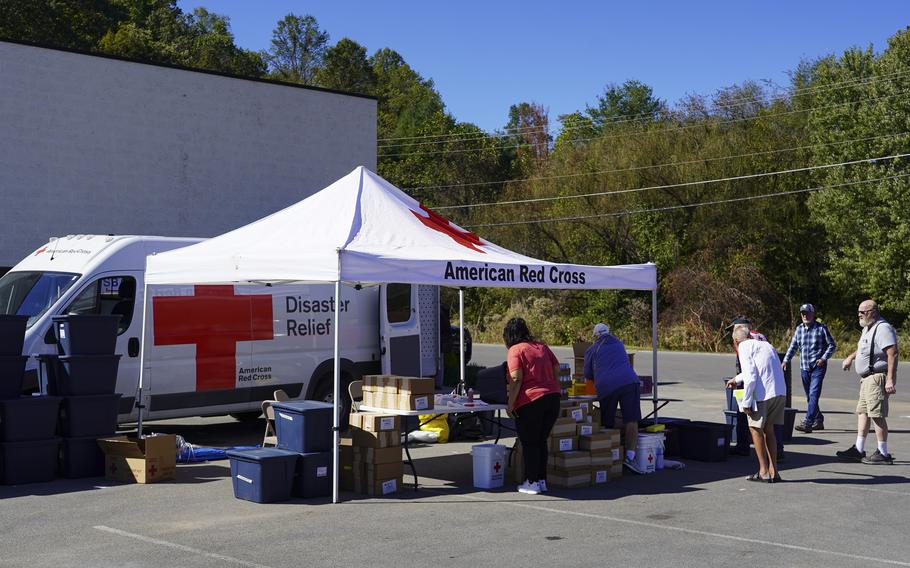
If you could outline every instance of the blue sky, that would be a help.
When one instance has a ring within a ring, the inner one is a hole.
[[[333,43],[346,36],[365,46],[370,54],[386,46],[399,52],[422,76],[433,80],[449,111],[460,121],[473,123],[488,131],[504,126],[510,105],[523,101],[540,103],[549,110],[552,123],[558,115],[580,110],[593,103],[607,84],[636,79],[653,87],[656,96],[673,104],[688,93],[711,95],[718,89],[748,80],[768,80],[784,85],[800,60],[841,52],[852,46],[884,48],[888,37],[910,25],[910,2],[885,0],[880,2],[812,1],[599,2],[518,0],[402,1],[360,1],[222,0],[182,1],[177,2],[185,12],[199,6],[229,17],[237,44],[247,49],[267,49],[276,22],[288,13],[313,15]]]

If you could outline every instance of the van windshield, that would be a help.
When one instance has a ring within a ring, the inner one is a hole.
[[[25,271],[8,273],[0,279],[0,314],[7,315],[29,315],[27,326],[29,327],[43,315],[78,278],[79,274],[35,271]]]

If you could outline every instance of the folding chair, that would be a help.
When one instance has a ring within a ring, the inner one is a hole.
[[[282,389],[278,389],[274,391],[273,396],[274,401],[281,402],[290,400],[289,395]]]
[[[349,383],[348,388],[352,406],[352,412],[358,412],[363,399],[363,392],[362,390],[363,380],[356,380]]]
[[[271,405],[274,401],[264,400],[261,405],[262,413],[266,420],[265,430],[262,443],[262,447],[277,446],[277,437],[275,429],[274,416],[274,410]]]

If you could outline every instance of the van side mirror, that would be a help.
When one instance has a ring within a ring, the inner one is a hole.
[[[44,343],[50,345],[57,344],[57,340],[54,331],[53,326],[49,326],[46,333],[44,337]]]

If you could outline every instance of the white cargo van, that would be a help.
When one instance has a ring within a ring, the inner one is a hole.
[[[397,284],[359,289],[342,286],[341,299],[334,298],[334,285],[260,285],[151,285],[146,336],[146,383],[142,393],[146,419],[230,414],[239,417],[258,417],[261,400],[270,399],[276,389],[284,389],[291,397],[331,401],[333,381],[333,315],[336,302],[340,302],[342,382],[345,395],[347,382],[366,374],[383,372],[414,376],[441,377],[440,329],[449,330],[448,321],[440,322],[438,287]],[[131,236],[77,235],[52,239],[0,277],[0,314],[29,315],[24,351],[27,355],[56,354],[50,317],[70,313],[118,314],[122,316],[116,350],[121,356],[116,390],[121,394],[120,423],[136,420],[145,256],[197,243],[202,239]],[[36,358],[29,359],[26,388],[41,388]]]

